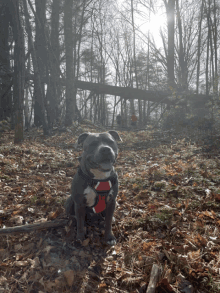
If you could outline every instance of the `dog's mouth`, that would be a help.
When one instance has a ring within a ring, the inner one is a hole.
[[[113,162],[109,160],[105,161],[104,161],[100,163],[98,168],[100,171],[107,172],[112,170]]]
[[[98,169],[99,171],[106,172],[111,171],[114,163],[112,160],[107,159],[97,163],[90,159],[89,162],[89,164],[90,168],[94,169]]]

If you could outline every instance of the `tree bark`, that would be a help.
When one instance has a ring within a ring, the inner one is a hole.
[[[47,99],[46,99],[49,103],[47,111],[48,113],[48,125],[51,129],[54,121],[58,119],[59,115],[59,97],[61,97],[61,91],[59,79],[60,74],[59,61],[60,55],[59,57],[60,52],[59,37],[59,24],[60,4],[60,0],[53,0],[52,6],[51,21],[51,47],[49,50],[51,51],[49,55],[50,64],[48,73],[50,72],[48,78]]]
[[[9,87],[12,79],[10,75],[8,75],[10,71],[9,44],[8,46],[9,36],[9,9],[7,4],[8,2],[9,1],[5,0],[1,2],[0,13],[0,37],[1,35],[0,42],[0,59],[1,73],[5,73],[4,74],[1,78],[0,95],[0,121],[7,118],[11,117],[12,113],[12,99],[11,90]]]
[[[12,26],[13,34],[15,42],[14,53],[14,78],[13,95],[15,110],[15,132],[14,143],[19,143],[23,141],[23,109],[24,93],[25,71],[25,62],[24,41],[24,37],[23,30],[20,17],[19,8],[19,1],[15,0],[9,0],[10,14],[10,21]]]
[[[199,23],[199,27],[198,42],[198,46],[197,63],[197,70],[196,87],[196,92],[198,95],[199,91],[200,75],[200,66],[201,50],[201,32],[203,16],[204,2],[204,0],[202,0],[201,7],[200,18]]]
[[[213,9],[214,17],[214,23],[212,27],[214,28],[212,30],[213,34],[214,52],[215,60],[215,64],[214,79],[213,90],[215,98],[216,97],[218,97],[218,86],[219,82],[218,67],[218,37],[217,20],[217,14],[216,16],[217,9],[216,0],[214,0],[213,6],[214,5]]]
[[[65,40],[66,62],[66,109],[65,124],[66,126],[70,126],[72,124],[73,118],[75,115],[76,96],[76,92],[74,84],[74,78],[75,80],[73,65],[74,60],[73,59],[73,20],[72,22],[73,14],[73,0],[65,0],[64,5],[64,36]]]
[[[31,26],[29,20],[29,15],[27,7],[27,0],[23,0],[23,4],[25,17],[26,29],[28,36],[29,47],[31,48],[31,53],[34,71],[34,120],[37,126],[43,124],[44,135],[48,135],[48,129],[45,116],[44,97],[44,85],[42,89],[42,80],[44,80],[44,78],[41,74],[39,68],[38,59],[35,47],[33,40]],[[34,12],[32,5],[30,1],[28,1],[30,6],[31,6],[32,11]],[[39,23],[37,19],[36,13],[34,13],[35,15],[35,21]]]
[[[173,90],[175,87],[174,65],[174,21],[175,17],[174,16],[175,0],[164,0],[165,5],[166,9],[167,17],[168,37],[167,63],[168,79],[168,83],[169,87]]]
[[[48,134],[48,128],[45,115],[45,86],[44,82],[46,75],[47,54],[46,46],[46,42],[44,28],[46,20],[46,0],[35,0],[36,11],[35,16],[36,30],[35,43],[36,57],[37,61],[38,71],[39,76],[35,75],[35,84],[34,95],[35,99],[34,112],[34,122],[36,126],[43,125],[44,135]],[[30,0],[28,5],[31,5]]]
[[[209,3],[209,7],[205,8],[207,9],[207,28],[208,32],[207,41],[206,60],[206,73],[205,71],[206,79],[206,95],[210,94],[209,93],[210,86],[209,85],[209,59],[210,55],[209,57],[210,51],[209,53],[210,45],[211,32],[210,27],[210,1],[208,1]]]
[[[183,45],[183,41],[182,24],[181,17],[180,15],[179,0],[176,0],[177,18],[179,34],[179,53],[178,51],[179,59],[179,85],[182,92],[186,92],[188,88],[187,77],[188,74],[187,73],[188,68],[187,67],[187,63]]]

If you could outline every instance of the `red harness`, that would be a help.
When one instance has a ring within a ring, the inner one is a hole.
[[[80,167],[79,167],[78,171],[78,175],[82,178],[87,181],[88,185],[92,188],[97,195],[96,197],[96,201],[93,207],[90,208],[92,208],[94,213],[98,213],[103,212],[106,208],[106,201],[108,196],[111,191],[112,187],[117,183],[117,173],[115,173],[111,176],[105,180],[102,180],[94,179],[87,175],[83,173]]]
[[[106,206],[106,194],[107,196],[112,186],[111,181],[106,181],[104,182],[98,182],[94,188],[96,191],[98,195],[98,201],[94,207],[93,208],[94,213],[99,213],[105,210]]]

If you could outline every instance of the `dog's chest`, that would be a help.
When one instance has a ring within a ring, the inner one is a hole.
[[[105,182],[96,182],[98,183],[93,186],[95,187],[88,186],[84,191],[84,197],[86,201],[86,205],[89,207],[93,207],[98,204],[101,205],[106,205],[103,203],[101,203],[103,200],[108,202],[113,193],[111,181],[107,181]]]
[[[94,189],[89,186],[84,190],[84,197],[86,200],[86,205],[89,207],[91,207],[95,205],[96,201],[96,199],[97,195]]]

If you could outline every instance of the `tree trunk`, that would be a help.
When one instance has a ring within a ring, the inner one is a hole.
[[[60,0],[53,0],[52,6],[51,23],[51,51],[49,55],[50,64],[49,69],[50,74],[48,77],[48,82],[49,82],[47,90],[47,100],[49,104],[48,107],[48,125],[51,129],[54,122],[54,121],[58,119],[59,115],[59,98],[61,95],[61,89],[59,79],[60,74],[59,61],[60,55],[59,57],[60,52],[59,39],[59,18],[60,4]]]
[[[137,90],[139,88],[138,81],[137,65],[136,54],[136,35],[135,28],[134,17],[134,13],[133,0],[131,0],[131,10],[132,22],[133,40],[133,53],[134,65],[135,81]],[[138,101],[139,119],[139,126],[141,126],[142,122],[142,102],[140,101]],[[132,112],[134,112],[133,110]]]
[[[198,43],[198,48],[197,61],[198,59],[197,63],[198,63],[197,67],[197,71],[196,86],[196,94],[200,93],[199,92],[199,87],[200,79],[199,81],[200,75],[200,65],[201,49],[201,32],[203,16],[204,2],[204,0],[202,0],[200,16],[199,25]]]
[[[22,142],[23,138],[23,110],[24,92],[25,70],[25,61],[24,42],[24,38],[23,29],[21,23],[20,15],[19,10],[19,1],[15,0],[9,0],[9,4],[11,17],[11,23],[15,42],[14,53],[14,76],[13,93],[15,109],[15,132],[14,143],[18,143]]]
[[[167,17],[168,37],[168,49],[167,62],[168,80],[168,84],[172,91],[175,87],[174,67],[174,16],[175,0],[164,0],[164,1],[166,8]]]
[[[207,42],[206,61],[206,74],[205,72],[206,78],[206,95],[210,94],[209,93],[209,87],[210,89],[209,82],[209,54],[211,53],[209,53],[211,33],[210,30],[210,4],[209,7],[207,9],[207,27],[208,31]]]
[[[29,94],[29,86],[27,82],[25,89],[25,94],[24,107],[25,123],[25,128],[28,130],[30,126],[29,123],[30,119],[29,118],[29,98],[28,100]],[[27,67],[26,71],[29,75],[30,73],[31,66],[30,61],[30,57],[29,55],[27,63]],[[30,47],[28,45],[28,47],[30,51]]]
[[[73,65],[74,60],[73,59],[73,27],[72,29],[73,23],[72,19],[73,17],[73,0],[65,0],[64,7],[64,36],[65,40],[66,62],[66,108],[65,125],[69,127],[72,123],[74,117],[75,119],[76,92],[74,84],[75,80]]]
[[[46,75],[46,69],[45,65],[47,60],[46,59],[47,55],[46,54],[46,42],[45,38],[44,29],[46,18],[46,0],[35,0],[36,12],[35,19],[36,27],[35,46],[39,75],[41,80],[41,84],[39,85],[37,80],[39,76],[35,76],[35,84],[34,95],[35,99],[34,114],[34,122],[36,126],[40,126],[44,123],[43,121],[45,118],[45,87],[44,82]]]
[[[176,0],[177,16],[178,23],[179,37],[179,49],[178,53],[179,57],[179,85],[182,92],[186,92],[188,88],[187,77],[187,63],[183,45],[183,40],[182,27],[182,23],[180,13],[179,4],[179,0]]]
[[[45,116],[44,97],[44,85],[42,88],[42,79],[44,78],[40,73],[37,56],[32,36],[32,32],[29,20],[29,15],[27,7],[27,3],[26,0],[23,0],[24,13],[25,15],[26,28],[28,36],[28,40],[31,51],[33,65],[34,71],[34,121],[36,126],[43,124],[44,135],[48,135],[48,129]],[[30,5],[33,12],[34,12],[31,2],[28,0],[29,4]],[[39,23],[39,20],[34,20]]]
[[[1,73],[3,73],[3,76],[1,77],[0,96],[0,121],[7,118],[11,117],[12,113],[12,104],[11,85],[10,87],[11,82],[11,78],[8,74],[11,72],[10,67],[9,48],[8,44],[9,34],[9,11],[7,3],[8,3],[8,0],[4,0],[1,4],[0,11],[0,37],[1,35],[0,42],[0,59]]]
[[[214,15],[213,35],[214,48],[215,62],[214,82],[213,88],[214,96],[217,97],[218,97],[218,86],[219,82],[218,69],[218,37],[217,22],[217,18],[216,14],[217,10],[216,0],[214,0],[214,7],[213,11]]]

